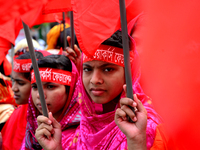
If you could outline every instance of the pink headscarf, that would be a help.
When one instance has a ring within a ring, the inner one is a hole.
[[[68,149],[91,150],[97,150],[101,149],[103,150],[107,149],[114,150],[112,149],[119,150],[127,150],[127,140],[125,135],[121,131],[116,124],[114,120],[115,110],[104,114],[97,114],[96,111],[97,106],[103,104],[95,104],[88,95],[85,90],[82,80],[82,75],[80,75],[80,80],[78,80],[79,88],[79,98],[78,100],[80,104],[81,108],[81,113],[82,113],[80,125],[76,132],[74,137],[69,144]],[[134,93],[136,93],[147,111],[147,124],[146,133],[147,149],[150,149],[153,144],[155,136],[156,127],[161,121],[159,116],[153,108],[151,99],[145,95],[139,83],[140,75],[140,69],[138,61],[138,54],[135,48],[135,42],[131,37],[131,49],[134,53],[134,57],[131,64],[132,78],[132,85]],[[126,96],[124,92],[121,94],[121,98]]]
[[[60,121],[62,132],[62,138],[65,142],[68,137],[69,139],[71,135],[74,135],[75,130],[80,121],[81,114],[80,111],[80,107],[78,103],[77,104],[78,95],[78,91],[76,81],[77,83],[78,76],[78,72],[75,66],[72,61],[72,65],[71,82],[70,89],[66,103],[70,100],[70,104],[65,106],[61,115],[63,115],[62,119]],[[21,149],[42,149],[42,148],[37,141],[35,137],[35,130],[36,130],[38,126],[37,121],[37,119],[36,119],[39,114],[39,112],[35,107],[32,100],[32,96],[30,95],[28,102],[27,122],[26,133],[24,141],[23,141]]]

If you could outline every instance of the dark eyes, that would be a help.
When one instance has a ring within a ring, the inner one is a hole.
[[[23,86],[25,83],[25,82],[20,80],[16,80],[12,78],[11,79],[13,85],[15,81],[18,85],[19,85]]]
[[[107,68],[102,68],[102,71],[105,72],[110,72],[116,70],[113,68],[109,67]],[[86,72],[92,71],[92,69],[90,68],[83,68],[83,71]]]
[[[20,81],[17,82],[17,83],[22,86],[25,84],[24,82]]]
[[[90,68],[85,68],[87,67],[83,68],[83,71],[86,72],[92,71],[92,69]]]
[[[53,85],[46,85],[46,88],[49,89],[53,89],[57,86]],[[37,90],[37,85],[36,84],[32,84],[31,86],[33,90]]]
[[[31,86],[33,90],[37,90],[37,86],[38,85],[35,84],[31,85]]]
[[[52,89],[56,87],[55,85],[47,85],[48,90],[49,89]]]
[[[104,71],[106,72],[110,72],[114,70],[114,68],[105,68]]]

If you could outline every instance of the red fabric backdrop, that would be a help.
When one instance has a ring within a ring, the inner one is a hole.
[[[84,53],[92,55],[94,54],[94,50],[105,40],[110,37],[113,33],[121,27],[120,17],[119,0],[112,0],[108,1],[104,0],[72,0],[71,2],[73,7],[74,15],[74,25],[77,38],[81,49]],[[132,18],[136,17],[138,14],[142,12],[141,2],[143,1],[139,0],[126,0],[127,21],[129,22]]]
[[[9,0],[6,1],[0,0],[0,7],[1,5],[0,14],[0,63],[3,61],[8,51],[11,47],[11,44],[15,45],[15,40],[18,36],[19,32],[23,27],[21,21],[21,19],[30,27],[44,23],[51,22],[58,22],[62,20],[62,12],[71,11],[72,9],[71,5],[71,1],[69,0],[61,1],[63,0],[26,0],[20,1],[22,0],[17,0],[13,1]]]
[[[144,45],[142,53],[142,84],[145,91],[150,97],[152,97],[155,108],[165,120],[167,126],[176,140],[176,144],[180,147],[182,146],[187,149],[199,149],[200,145],[200,130],[199,126],[200,120],[199,121],[200,107],[200,94],[199,90],[200,84],[200,30],[199,31],[200,23],[199,17],[200,15],[200,1],[196,0],[192,1],[182,0],[184,1],[152,0],[147,3],[147,29],[143,33]]]
[[[0,14],[0,24],[4,24],[6,22],[15,18],[19,17],[32,9],[36,8],[46,3],[47,2],[49,1],[47,0],[5,0],[7,1],[3,0],[0,0],[0,7],[1,5]]]

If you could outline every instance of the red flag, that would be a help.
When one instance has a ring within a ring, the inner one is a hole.
[[[7,53],[11,46],[11,43],[3,38],[0,37],[0,65],[2,63]]]
[[[58,13],[44,14],[43,13],[43,8],[42,6],[40,7],[33,9],[22,16],[21,19],[30,27],[35,26],[33,25],[38,25],[43,23],[54,22],[59,22],[64,19],[62,17],[62,12]]]
[[[21,20],[16,18],[17,19],[13,19],[9,21],[4,24],[0,25],[0,34],[1,32],[0,37],[0,65],[1,63],[4,59],[8,51],[11,47],[11,44],[15,45],[15,40],[19,32],[22,27],[21,24]]]
[[[144,39],[144,48],[142,54],[142,82],[144,90],[150,97],[152,97],[155,108],[164,119],[165,123],[171,132],[177,146],[181,149],[194,149],[199,149],[200,145],[200,130],[199,126],[200,122],[199,116],[200,112],[200,69],[200,29],[199,31],[200,23],[199,17],[200,15],[200,1],[196,0],[192,1],[183,0],[183,1],[154,0],[147,3],[147,30],[143,31]]]
[[[13,19],[1,25],[0,26],[0,37],[3,38],[13,44],[15,44],[15,40],[18,35],[20,30],[22,27],[21,20],[18,18],[14,18],[16,19]]]
[[[108,38],[117,30],[121,27],[120,18],[119,0],[112,0],[108,1],[104,0],[86,0],[88,1],[82,0],[72,0],[71,2],[73,7],[74,19],[74,26],[79,45],[81,49],[84,53],[92,55],[94,52],[95,48],[97,48],[100,44],[101,43]],[[126,0],[127,22],[128,22],[142,12],[141,1],[139,0]]]
[[[50,13],[63,12],[72,11],[71,0],[49,0],[49,1],[45,6],[45,7],[43,11],[44,14]]]
[[[4,24],[6,22],[15,18],[19,17],[25,13],[44,4],[47,4],[45,3],[49,0],[10,0],[4,1],[6,0],[0,0],[0,7],[1,5],[0,14],[0,24]]]
[[[31,10],[30,11],[26,13],[21,17],[24,22],[30,27],[44,23],[51,22],[60,22],[64,19],[63,18],[62,12],[72,11],[71,0],[64,0],[66,1],[60,0],[50,0],[43,6],[42,4],[41,6]]]

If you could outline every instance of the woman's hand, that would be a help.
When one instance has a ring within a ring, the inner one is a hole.
[[[61,125],[57,122],[55,118],[53,118],[51,111],[49,114],[49,118],[45,117],[46,116],[41,115],[37,117],[38,127],[35,134],[36,138],[41,146],[42,146],[44,150],[62,150],[62,146],[61,142],[62,140],[62,136]]]
[[[73,61],[76,66],[78,71],[80,70],[81,60],[81,51],[75,43],[74,47],[74,51],[71,47],[71,37],[69,36],[67,36],[67,40],[69,44],[69,47],[66,48],[67,55],[66,55],[69,59]]]
[[[129,149],[135,149],[139,150],[140,149],[145,150],[146,148],[146,135],[147,117],[147,112],[142,103],[137,97],[135,93],[134,95],[134,102],[133,100],[126,97],[121,99],[120,100],[120,108],[117,109],[115,115],[115,121],[118,126],[122,132],[126,135],[128,146]],[[135,115],[134,113],[129,107],[129,106],[134,107],[138,108],[137,109],[135,112]],[[132,119],[133,123],[128,121],[127,116],[126,118],[127,115]],[[126,85],[123,86],[123,87],[126,93]]]

